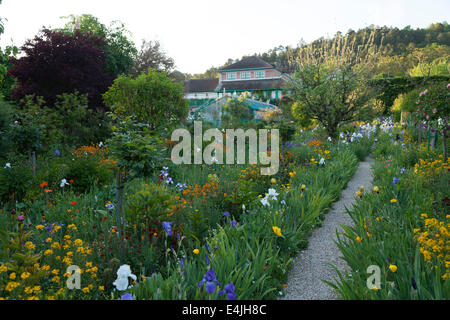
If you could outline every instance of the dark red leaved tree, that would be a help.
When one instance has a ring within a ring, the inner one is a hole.
[[[103,39],[77,31],[73,34],[55,31],[44,28],[33,40],[28,40],[20,49],[25,55],[18,59],[12,59],[12,67],[8,73],[17,78],[18,86],[13,93],[14,99],[19,100],[27,95],[32,94],[43,97],[49,106],[53,105],[57,95],[64,93],[71,93],[77,90],[81,93],[88,93],[89,105],[92,109],[104,109],[101,94],[107,91],[113,80],[105,71],[105,62],[106,54],[102,48],[105,44]]]

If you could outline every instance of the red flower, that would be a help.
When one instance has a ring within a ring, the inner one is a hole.
[[[44,182],[40,184],[40,187],[43,188],[49,185],[48,184],[47,182]]]
[[[74,181],[72,178],[70,181],[69,179],[69,183],[73,183]]]
[[[74,206],[76,205],[76,201],[72,201],[71,203],[73,207]]]

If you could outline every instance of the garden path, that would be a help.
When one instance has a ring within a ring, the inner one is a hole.
[[[352,225],[352,221],[350,217],[346,212],[345,208],[350,208],[355,202],[355,193],[362,185],[366,191],[372,189],[372,176],[371,165],[374,159],[366,158],[366,160],[360,163],[359,167],[352,179],[349,182],[346,189],[342,191],[340,199],[334,203],[329,212],[325,214],[325,218],[321,227],[314,230],[306,250],[300,252],[295,258],[292,263],[293,264],[288,277],[287,287],[285,289],[285,296],[280,299],[286,300],[335,300],[339,298],[336,292],[328,285],[320,280],[322,279],[333,282],[337,274],[328,264],[333,264],[342,272],[349,269],[348,264],[340,257],[342,256],[338,248],[334,242],[336,239],[336,230],[342,232],[340,225]]]

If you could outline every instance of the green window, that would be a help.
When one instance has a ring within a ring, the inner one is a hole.
[[[226,79],[229,80],[235,80],[236,78],[236,72],[228,72],[226,75]]]
[[[251,77],[251,73],[247,71],[245,72],[240,72],[240,78],[243,79],[250,79]]]
[[[255,78],[258,79],[265,78],[265,71],[256,71],[255,74]]]

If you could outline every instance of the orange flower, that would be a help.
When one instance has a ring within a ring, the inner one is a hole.
[[[44,192],[47,193],[52,192],[52,189],[45,189]]]
[[[49,185],[48,184],[47,182],[44,182],[40,184],[40,187],[43,188]]]
[[[358,235],[356,238],[356,241],[359,243],[361,243],[361,239]]]

